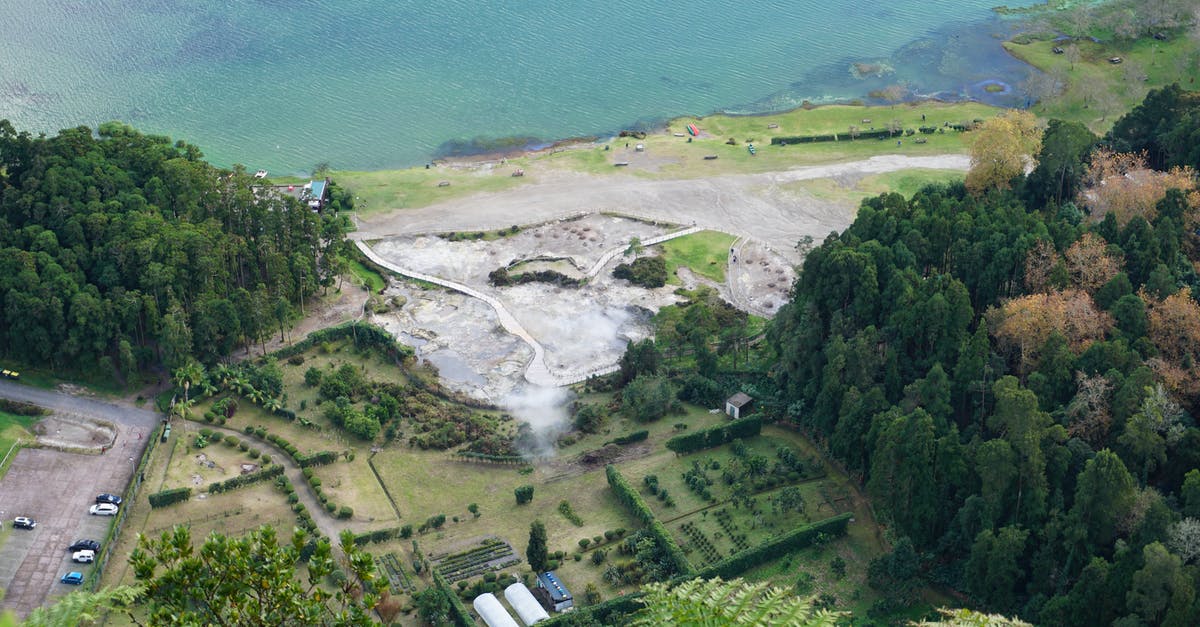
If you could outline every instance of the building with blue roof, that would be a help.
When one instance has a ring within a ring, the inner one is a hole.
[[[537,574],[537,591],[543,603],[556,612],[561,612],[573,607],[573,598],[570,592],[561,582],[553,571]]]

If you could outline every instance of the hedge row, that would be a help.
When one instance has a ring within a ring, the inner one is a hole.
[[[165,490],[149,495],[149,502],[152,508],[158,508],[168,506],[178,502],[186,501],[190,498],[192,491],[190,487],[177,488]]]
[[[450,613],[454,623],[458,627],[475,627],[476,623],[458,595],[451,587],[447,580],[434,568],[433,577],[436,585],[450,603]]]
[[[469,461],[474,461],[489,462],[511,464],[520,464],[527,463],[528,459],[523,456],[499,455],[488,454],[469,451],[461,451],[456,453],[457,456]]]
[[[747,417],[705,429],[674,437],[667,441],[665,445],[668,449],[678,454],[684,454],[707,448],[718,446],[739,438],[747,438],[755,436],[761,432],[762,424],[761,417]]]
[[[624,445],[646,440],[648,436],[648,430],[641,430],[609,440],[607,443],[612,443],[620,445]]]
[[[281,475],[284,470],[283,465],[269,465],[255,472],[231,478],[224,481],[212,483],[208,489],[209,494],[214,494],[226,492],[258,482],[267,479]]]
[[[836,141],[844,141],[854,139],[874,139],[890,137],[904,134],[903,130],[891,131],[884,129],[859,131],[851,138],[850,132],[802,136],[788,136],[772,137],[770,144],[775,145],[788,145],[802,143],[812,143]]]
[[[333,451],[321,451],[305,456],[295,456],[295,460],[300,467],[304,468],[312,466],[326,465],[334,462],[339,454]]]
[[[392,357],[412,354],[412,349],[398,343],[392,335],[378,326],[356,321],[314,331],[299,342],[274,352],[273,357],[281,360],[304,352],[316,345],[349,337],[353,338],[357,348],[379,348]]]
[[[691,565],[683,552],[663,524],[658,520],[637,491],[632,487],[615,466],[610,464],[605,467],[609,485],[619,499],[631,512],[634,516],[646,524],[648,533],[655,538],[660,547],[672,562],[677,573],[681,575],[690,575],[693,571]]]
[[[362,546],[371,543],[379,543],[401,537],[401,527],[392,527],[363,533],[354,536],[354,542],[356,546]]]
[[[739,552],[725,559],[715,563],[696,573],[696,577],[707,579],[718,577],[729,579],[739,576],[747,570],[785,554],[809,546],[820,533],[835,536],[844,535],[852,513],[845,513],[797,529],[769,540],[761,544]]]
[[[36,405],[8,399],[0,399],[0,410],[16,415],[27,416],[38,416],[48,414],[48,411]]]

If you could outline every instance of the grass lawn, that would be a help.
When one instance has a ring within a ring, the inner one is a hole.
[[[4,459],[18,440],[33,440],[33,435],[29,429],[41,418],[36,416],[22,416],[0,411],[0,460],[4,460],[0,465],[0,477],[3,477],[15,454],[11,457]]]
[[[663,250],[671,283],[677,283],[676,270],[681,266],[687,267],[695,273],[720,283],[725,282],[725,270],[727,265],[729,248],[736,239],[734,236],[721,232],[708,230],[666,241],[659,245]]]
[[[435,202],[480,192],[491,192],[512,188],[533,177],[511,177],[512,167],[472,169],[439,166],[427,170],[422,167],[399,170],[367,171],[338,171],[333,176],[339,185],[344,187],[354,194],[356,211],[366,214],[379,211],[424,206]],[[450,182],[449,186],[439,187],[440,182]]]
[[[1195,77],[1191,74],[1198,46],[1183,35],[1177,35],[1164,42],[1147,37],[1130,42],[1104,37],[1101,44],[1086,39],[1068,43],[1043,40],[1024,43],[1006,42],[1005,47],[1013,55],[1045,72],[1061,75],[1066,81],[1065,92],[1038,103],[1032,110],[1042,117],[1082,122],[1098,134],[1106,132],[1120,116],[1141,102],[1148,90],[1179,81],[1185,89],[1195,89]],[[1057,46],[1066,48],[1070,45],[1077,46],[1080,58],[1073,65],[1066,54],[1053,54],[1052,49]],[[1121,65],[1107,62],[1110,57],[1122,57]]]
[[[372,294],[379,294],[386,286],[386,282],[382,276],[364,265],[356,259],[346,258],[347,266],[359,285],[366,286]]]
[[[918,191],[927,185],[960,182],[964,179],[965,173],[956,171],[925,169],[911,169],[866,176],[849,186],[831,178],[796,181],[780,185],[781,189],[801,191],[819,200],[830,202],[845,202],[858,203],[865,199],[877,196],[883,193],[894,192],[910,198]]]

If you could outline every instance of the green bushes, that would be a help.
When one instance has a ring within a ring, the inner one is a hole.
[[[648,430],[639,430],[613,439],[606,442],[606,444],[611,443],[621,445],[626,445],[646,440],[648,436]]]
[[[382,351],[392,359],[412,354],[412,349],[397,343],[394,337],[382,328],[364,322],[352,322],[315,331],[311,333],[302,340],[277,351],[272,355],[277,359],[285,359],[297,354],[303,353],[315,346],[349,337],[353,339],[355,347],[360,349],[374,348]]]
[[[759,417],[749,417],[733,421],[729,423],[673,437],[666,442],[666,447],[677,454],[684,454],[721,445],[736,439],[753,437],[761,432],[762,422]]]
[[[558,505],[558,512],[561,514],[576,526],[583,526],[583,521],[573,510],[572,506],[567,500],[563,500]]]
[[[649,288],[658,288],[666,284],[668,274],[665,259],[661,256],[640,257],[628,264],[622,263],[615,268],[612,274],[615,278],[627,280],[634,284]]]
[[[404,538],[409,536],[402,535],[403,528],[397,527],[385,528],[359,534],[354,537],[354,542],[356,546],[362,546],[368,543],[380,543],[392,540],[398,538]],[[409,525],[409,535],[411,535],[411,525]]]
[[[772,137],[770,144],[775,145],[787,145],[803,143],[811,143],[852,140],[852,135],[848,132],[840,134],[836,133],[801,136],[786,136]],[[890,130],[884,129],[855,131],[854,138],[860,139],[876,139],[890,137],[903,133],[898,130]]]
[[[518,505],[525,504],[531,502],[534,492],[534,486],[530,485],[523,485],[518,487],[514,491],[514,496]]]
[[[306,468],[312,466],[324,465],[332,463],[337,459],[339,453],[332,451],[321,451],[305,456],[295,456],[295,460],[301,468]]]
[[[469,461],[490,462],[508,464],[518,464],[528,462],[527,458],[523,456],[503,455],[497,455],[467,451],[460,451],[454,454],[462,459]]]
[[[208,491],[211,494],[223,493],[267,479],[281,475],[285,469],[280,465],[273,465],[255,472],[231,478],[221,482],[214,482],[209,486]]]
[[[803,526],[751,548],[739,552],[726,559],[711,565],[694,575],[706,579],[717,577],[728,579],[736,577],[751,568],[774,559],[779,556],[811,545],[819,535],[834,536],[844,535],[852,513],[846,513],[808,525]]]
[[[192,492],[191,488],[185,487],[166,490],[149,495],[149,502],[152,508],[158,508],[167,506],[190,499]]]

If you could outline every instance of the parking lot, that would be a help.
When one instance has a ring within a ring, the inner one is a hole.
[[[48,449],[25,448],[20,451],[0,484],[0,517],[5,528],[0,537],[0,589],[6,590],[0,609],[11,610],[20,616],[77,588],[58,582],[61,576],[73,570],[83,572],[86,584],[92,578],[93,564],[72,564],[67,546],[77,539],[88,538],[103,542],[115,517],[89,515],[88,510],[99,493],[122,494],[128,484],[149,432],[147,428],[118,425],[114,446],[102,455],[77,454]],[[35,530],[12,529],[12,519],[17,516],[28,516],[38,521]]]

